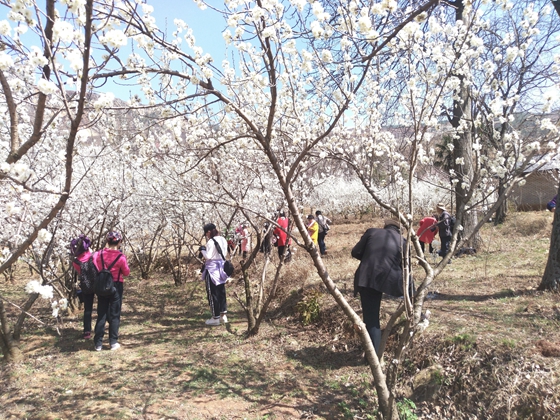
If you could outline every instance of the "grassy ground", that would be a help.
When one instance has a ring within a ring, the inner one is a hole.
[[[375,418],[376,407],[370,372],[362,362],[361,349],[349,325],[322,286],[307,256],[299,249],[287,268],[276,300],[258,336],[246,339],[244,314],[234,296],[244,294],[239,280],[228,286],[229,326],[205,327],[204,322],[209,316],[203,285],[194,275],[184,286],[174,287],[171,275],[161,272],[144,281],[134,274],[126,281],[119,351],[93,352],[93,342],[81,340],[81,314],[65,318],[59,333],[29,319],[21,343],[27,357],[22,363],[0,366],[0,419],[218,419]],[[560,367],[560,313],[557,294],[536,292],[546,263],[552,215],[544,213],[513,213],[506,224],[498,227],[487,225],[483,231],[484,246],[476,255],[457,258],[436,281],[424,307],[432,312],[430,327],[415,342],[403,364],[399,404],[404,418],[461,419],[560,418],[558,395]],[[334,225],[326,238],[330,250],[325,263],[340,289],[358,310],[360,302],[352,297],[352,278],[358,262],[349,258],[350,250],[367,227],[381,225],[377,220]],[[316,322],[303,327],[296,306],[304,298],[318,302],[321,315]],[[32,312],[47,321],[50,310],[43,302],[34,307]],[[397,300],[385,299],[381,306],[386,318],[397,305]],[[0,290],[19,302],[14,286],[0,284]],[[429,386],[418,381],[425,368],[431,368]],[[20,277],[16,281],[23,285],[27,279]]]

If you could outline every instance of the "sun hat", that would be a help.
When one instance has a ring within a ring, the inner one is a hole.
[[[400,224],[398,220],[392,219],[385,219],[384,222],[384,227],[391,226],[395,226],[400,228]]]
[[[442,203],[438,203],[436,206],[436,208],[442,210],[442,211],[446,211],[445,205]]]

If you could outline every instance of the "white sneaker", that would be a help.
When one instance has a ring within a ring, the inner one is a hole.
[[[119,349],[120,348],[120,344],[118,343],[114,343],[116,344],[112,344],[111,347],[111,351],[114,351]]]
[[[102,346],[96,346],[95,349],[97,351],[101,351],[102,350]]]
[[[206,325],[211,326],[219,326],[220,324],[220,318],[211,318],[205,321],[205,323]]]
[[[220,322],[221,324],[225,324],[229,322],[228,321],[227,315],[224,314],[220,316]]]

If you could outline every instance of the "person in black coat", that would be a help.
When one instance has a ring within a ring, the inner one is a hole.
[[[356,296],[359,292],[363,313],[363,319],[375,349],[378,355],[381,341],[380,316],[379,318],[380,308],[383,293],[393,296],[403,296],[403,272],[402,267],[403,253],[406,249],[406,241],[401,235],[398,222],[393,220],[386,220],[383,229],[371,228],[366,231],[351,252],[351,256],[361,261],[354,277],[354,292]]]
[[[449,251],[449,247],[452,237],[451,217],[442,203],[438,203],[436,207],[438,214],[438,226],[441,245],[439,253],[439,256],[445,257]]]

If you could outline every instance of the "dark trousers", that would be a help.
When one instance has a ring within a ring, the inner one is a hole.
[[[444,257],[446,256],[449,251],[449,247],[451,239],[451,237],[441,237],[440,235],[441,247],[441,248],[439,252],[439,256]]]
[[[360,295],[361,302],[363,315],[363,319],[369,333],[372,328],[376,328],[380,329],[380,307],[382,299],[382,293],[374,289],[363,287],[359,287],[358,291]]]
[[[319,232],[318,235],[318,243],[320,250],[321,255],[322,255],[326,254],[326,250],[325,239],[327,233],[325,232]]]
[[[83,329],[83,333],[92,331],[91,323],[92,325],[92,317],[94,297],[96,295],[92,294],[82,294],[84,308]]]
[[[96,347],[101,346],[103,340],[105,328],[105,323],[109,322],[109,344],[112,345],[118,342],[123,290],[123,282],[115,282],[116,293],[110,296],[98,296],[97,320],[95,330],[94,343]]]
[[[419,240],[421,248],[423,253],[425,253],[425,242]],[[432,243],[429,243],[429,252],[430,254],[433,253],[433,248]]]
[[[218,317],[223,313],[227,313],[227,302],[226,297],[225,284],[215,285],[212,281],[209,276],[205,276],[206,280],[207,291],[210,308],[213,316]]]

